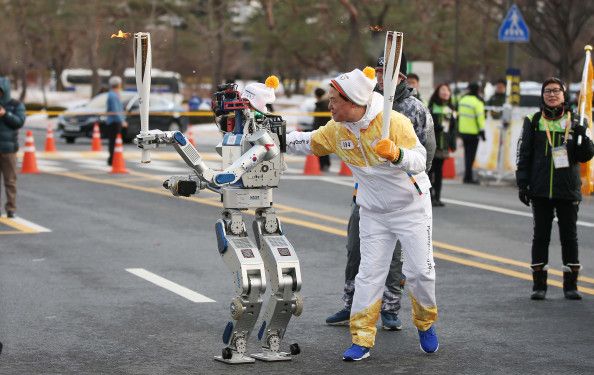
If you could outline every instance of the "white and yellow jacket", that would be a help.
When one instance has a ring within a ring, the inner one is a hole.
[[[381,213],[397,211],[411,203],[419,194],[407,174],[413,175],[422,193],[427,194],[431,185],[425,171],[426,151],[417,138],[410,120],[400,113],[392,111],[391,116],[389,137],[404,153],[397,164],[383,160],[375,153],[374,147],[381,138],[383,101],[383,95],[374,92],[371,102],[361,120],[354,123],[338,123],[331,120],[324,126],[312,132],[293,132],[287,135],[287,152],[306,155],[310,153],[321,156],[334,153],[349,166],[353,174],[354,180],[358,182],[357,204],[364,208]]]

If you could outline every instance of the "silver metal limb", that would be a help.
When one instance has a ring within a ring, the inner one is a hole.
[[[288,324],[292,315],[300,316],[303,306],[303,301],[299,292],[301,288],[301,277],[299,260],[292,246],[283,234],[280,222],[273,208],[261,208],[256,211],[256,218],[253,227],[268,276],[268,281],[271,288],[271,294],[258,336],[262,343],[262,353],[252,354],[253,358],[264,361],[284,361],[291,360],[291,354],[280,351],[280,345],[285,333]],[[293,343],[292,351],[297,354],[293,349],[297,345]]]
[[[246,227],[240,211],[232,209],[223,211],[223,218],[216,223],[216,228],[219,251],[228,267],[232,271],[237,296],[231,301],[230,310],[233,321],[228,323],[223,336],[223,342],[227,345],[221,356],[215,356],[216,360],[230,364],[251,363],[255,360],[246,355],[247,342],[256,323],[262,306],[262,295],[266,289],[265,271],[263,261],[257,248],[247,235]]]

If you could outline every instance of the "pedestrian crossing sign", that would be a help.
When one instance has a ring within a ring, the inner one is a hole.
[[[529,42],[530,33],[529,29],[523,18],[519,9],[514,3],[509,10],[500,27],[498,33],[498,40],[501,42]]]

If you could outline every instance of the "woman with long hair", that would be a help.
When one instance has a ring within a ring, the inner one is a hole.
[[[449,157],[449,150],[456,150],[456,121],[457,117],[455,107],[452,102],[452,97],[450,88],[445,82],[437,86],[429,101],[428,106],[433,119],[436,142],[436,150],[432,166],[429,173],[432,185],[431,193],[432,203],[433,207],[441,207],[445,205],[441,200],[441,192],[443,176],[442,172],[443,168],[444,160]]]

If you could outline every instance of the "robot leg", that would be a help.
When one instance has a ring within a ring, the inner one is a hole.
[[[261,295],[265,292],[266,284],[264,264],[257,247],[247,236],[246,228],[239,210],[223,210],[223,218],[217,221],[215,225],[219,251],[228,267],[232,272],[237,295],[232,301],[230,306],[232,321],[228,322],[223,334],[223,342],[227,345],[222,351],[222,356],[215,356],[215,360],[230,364],[251,363],[256,361],[245,354],[248,339],[257,321],[262,303]]]
[[[291,354],[295,355],[301,352],[297,343],[290,345],[290,353],[280,352],[280,345],[286,331],[287,326],[292,315],[299,316],[303,308],[303,300],[299,292],[301,288],[301,278],[299,261],[293,247],[282,233],[280,222],[272,208],[264,208],[256,210],[256,218],[253,225],[258,244],[266,269],[271,287],[271,294],[257,338],[262,341],[262,353],[252,354],[253,358],[265,361],[284,361],[291,360]]]

